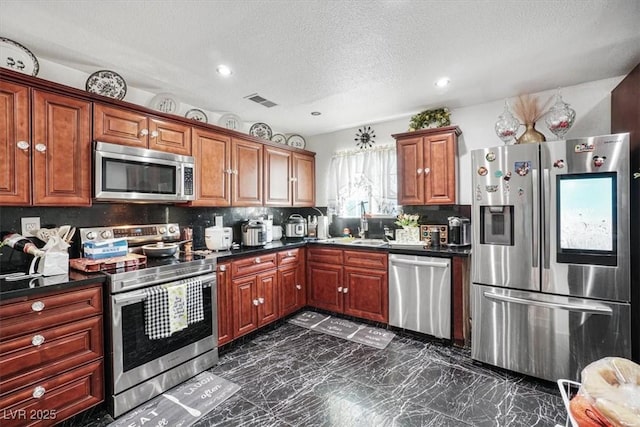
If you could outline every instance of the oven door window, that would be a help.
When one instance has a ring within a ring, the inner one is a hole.
[[[617,265],[617,186],[616,173],[601,173],[558,175],[556,183],[557,187],[557,261],[561,263],[607,265],[612,266]]]
[[[177,194],[177,171],[175,165],[166,165],[154,163],[108,158],[102,158],[102,175],[103,191],[112,192],[136,193],[159,194]]]
[[[122,323],[123,371],[125,372],[145,364],[202,339],[213,335],[213,324],[212,317],[214,310],[212,306],[212,293],[210,287],[203,287],[203,298],[204,320],[191,324],[184,330],[177,332],[166,338],[160,339],[150,339],[145,333],[145,318],[144,301],[122,306]]]

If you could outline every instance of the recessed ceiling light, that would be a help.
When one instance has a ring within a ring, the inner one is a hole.
[[[435,84],[436,86],[442,88],[448,86],[450,83],[450,79],[446,77],[443,77],[436,81]]]
[[[313,116],[318,116],[322,114],[323,113],[316,111],[314,111],[310,113]]]
[[[224,76],[228,76],[232,74],[232,72],[230,68],[228,66],[224,65],[220,65],[217,67],[217,71],[220,75]]]

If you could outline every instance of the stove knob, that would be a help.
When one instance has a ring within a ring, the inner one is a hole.
[[[160,227],[159,226],[158,231],[160,234],[165,234],[167,230],[166,227]]]
[[[169,228],[169,232],[170,234],[174,234],[178,231],[177,227],[173,226],[170,226]]]
[[[96,237],[96,233],[92,231],[88,231],[90,232],[87,232],[86,237],[88,240],[94,240]]]
[[[100,235],[103,239],[108,239],[112,237],[112,233],[111,230],[105,230],[101,232]]]

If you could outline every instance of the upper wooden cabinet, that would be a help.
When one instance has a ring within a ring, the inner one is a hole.
[[[191,127],[182,123],[158,117],[151,116],[131,110],[94,103],[94,140],[151,149],[184,155],[191,155],[192,151],[191,142]]]
[[[189,204],[193,206],[231,206],[231,138],[214,132],[193,128],[192,137],[192,154],[195,159],[196,175],[196,187],[197,195],[196,200]]]
[[[461,133],[460,129],[454,126],[430,129],[393,135],[397,142],[398,180],[398,205],[440,205],[456,203],[457,176],[457,138]]]
[[[315,206],[315,156],[298,153],[276,147],[264,146],[264,206]]]
[[[0,201],[3,205],[74,206],[90,206],[91,199],[91,102],[39,90],[31,90],[27,87],[3,81],[0,84],[0,121],[3,130],[0,137],[1,164],[3,171],[0,175]]]
[[[232,138],[232,154],[231,158],[232,166],[232,206],[262,206],[263,202],[263,145],[252,141],[236,138]]]

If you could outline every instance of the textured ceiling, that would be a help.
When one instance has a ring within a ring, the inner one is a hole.
[[[405,116],[427,108],[443,106],[454,108],[626,74],[640,61],[640,0],[425,1],[413,0],[310,1],[302,0],[221,1],[116,0],[0,0],[0,34],[26,45],[36,56],[89,73],[106,68],[123,75],[128,85],[154,93],[170,92],[183,102],[208,111],[237,113],[244,122],[265,122],[280,133],[298,133],[307,136]],[[279,105],[269,109],[243,98],[256,92]],[[214,70],[222,62],[233,68],[233,76],[223,80]],[[453,83],[445,90],[434,87],[434,81],[447,75]],[[310,116],[311,111],[322,111],[322,116]]]

